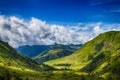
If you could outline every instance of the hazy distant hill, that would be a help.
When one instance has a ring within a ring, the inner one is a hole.
[[[71,54],[75,51],[79,49],[82,45],[81,44],[79,45],[66,45],[56,44],[52,46],[48,49],[44,51],[32,59],[34,59],[36,61],[41,63],[47,61],[55,59],[62,57],[67,56]]]
[[[21,46],[15,49],[17,50],[17,51],[31,58],[36,56],[40,53],[48,49],[48,47],[49,49],[51,45],[33,45],[31,46],[27,45],[23,45],[25,46]]]

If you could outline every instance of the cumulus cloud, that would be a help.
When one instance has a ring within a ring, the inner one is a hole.
[[[86,23],[77,24],[74,26],[66,26],[54,24],[48,24],[44,21],[34,18],[32,18],[28,21],[21,19],[17,17],[13,16],[8,17],[1,15],[0,18],[0,39],[2,39],[4,41],[8,42],[11,46],[16,47],[24,45],[51,45],[55,43],[62,44],[79,44],[84,43],[89,40],[93,38],[99,34],[106,31],[113,30],[120,30],[120,24],[111,24],[97,23]]]

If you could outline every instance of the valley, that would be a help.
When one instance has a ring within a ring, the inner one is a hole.
[[[109,31],[98,35],[98,36],[82,45],[63,45],[57,44],[53,46],[45,48],[44,48],[43,52],[37,54],[36,57],[33,58],[27,57],[24,55],[20,53],[13,48],[6,42],[0,41],[0,80],[118,80],[120,79],[119,74],[120,76],[120,31]],[[26,50],[27,52],[27,48],[25,48]]]

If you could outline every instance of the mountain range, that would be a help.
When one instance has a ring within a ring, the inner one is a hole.
[[[60,79],[64,80],[68,80],[66,79],[73,80],[90,79],[92,79],[92,77],[88,75],[80,75],[76,73],[69,71],[63,70],[59,70],[49,66],[42,63],[43,64],[40,64],[27,57],[22,54],[19,53],[7,43],[2,41],[0,41],[0,80],[62,80]],[[95,78],[101,80],[103,79],[99,77],[98,77]]]
[[[85,72],[90,73],[95,75],[104,77],[105,79],[107,76],[107,79],[110,78],[110,80],[117,80],[116,77],[118,77],[120,74],[120,31],[108,31],[110,32],[106,32],[99,35],[95,38],[94,39],[89,41],[83,45],[80,49],[76,51],[72,54],[68,56],[53,60],[46,62],[45,63],[56,68],[60,69],[64,68],[69,69],[78,70],[82,72]]]
[[[67,45],[59,45],[57,44],[53,46],[49,47],[48,46],[46,50],[41,53],[37,53],[36,57],[35,57],[32,59],[29,58],[20,53],[13,48],[6,42],[0,41],[0,80],[119,80],[120,78],[120,35],[120,31],[107,31],[109,32],[102,33],[93,39],[89,41],[82,45],[82,47],[73,45],[65,46]],[[42,57],[46,57],[45,59]],[[43,58],[43,62],[42,60]]]

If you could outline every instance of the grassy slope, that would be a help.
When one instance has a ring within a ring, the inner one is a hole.
[[[119,71],[120,73],[120,65],[119,67],[120,63],[120,31],[110,31],[102,34],[101,34],[92,40],[83,45],[83,47],[82,48],[78,50],[74,53],[69,56],[64,57],[59,59],[53,60],[46,62],[45,63],[49,65],[53,66],[57,68],[68,68],[82,71],[91,72],[97,74],[97,73],[99,74],[103,74],[100,76],[104,77],[108,76],[109,74],[109,76],[113,74],[115,75],[110,77],[113,78],[120,74]],[[66,64],[68,65],[65,65]]]
[[[49,71],[45,72],[34,72],[26,71],[22,71],[11,69],[0,67],[0,80],[105,80],[102,78],[91,75],[85,74],[82,73],[82,74],[78,72],[70,71],[57,71],[47,72]]]
[[[38,64],[38,63],[32,60],[25,56],[18,53],[10,46],[6,43],[2,41],[0,41],[0,66],[9,67],[7,68],[22,70],[27,70],[25,71],[30,70],[37,70],[38,71],[39,70],[40,71],[46,68],[48,68],[48,67],[42,64]]]
[[[42,53],[41,53],[37,56],[34,58],[32,58],[36,61],[41,63],[42,62],[43,62],[55,59],[65,56],[69,55],[75,51],[76,50],[80,48],[82,46],[80,45],[61,45],[57,44],[55,45],[54,45],[50,48]]]

